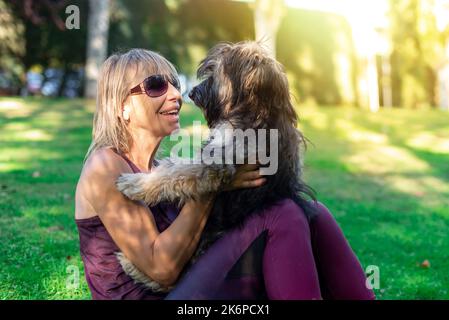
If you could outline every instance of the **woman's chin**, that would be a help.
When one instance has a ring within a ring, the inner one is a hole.
[[[170,135],[174,133],[175,132],[180,129],[180,125],[178,121],[177,123],[175,123],[171,124],[168,130],[167,131],[168,134],[166,135]]]

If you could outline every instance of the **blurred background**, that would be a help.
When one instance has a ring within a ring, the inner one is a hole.
[[[0,0],[0,239],[4,245],[0,249],[0,299],[89,299],[78,248],[78,235],[73,220],[75,187],[90,140],[97,76],[102,63],[113,52],[139,47],[159,52],[172,62],[179,71],[185,103],[181,113],[181,127],[189,129],[195,119],[205,122],[200,112],[190,103],[186,94],[195,83],[196,66],[216,42],[262,39],[286,69],[295,106],[300,118],[298,125],[310,142],[305,161],[305,179],[317,192],[317,196],[335,215],[364,268],[376,266],[381,273],[375,291],[378,299],[449,299],[449,239],[447,235],[449,222],[449,0],[127,0]],[[166,141],[163,146],[168,148],[172,142]]]

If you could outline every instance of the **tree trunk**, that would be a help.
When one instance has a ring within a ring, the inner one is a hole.
[[[90,98],[95,98],[97,89],[97,81],[102,63],[103,63],[107,55],[108,34],[109,28],[109,20],[110,0],[89,0],[89,8],[87,46],[86,76],[84,92],[85,92],[85,97]]]
[[[438,97],[438,104],[439,108],[445,110],[449,110],[449,43],[447,43],[445,49],[446,57],[439,67],[436,71],[437,79],[437,87],[436,89]]]
[[[272,53],[275,58],[276,54],[276,35],[281,21],[285,13],[285,5],[283,0],[256,0],[255,3],[254,15],[256,41],[262,41],[268,48]]]

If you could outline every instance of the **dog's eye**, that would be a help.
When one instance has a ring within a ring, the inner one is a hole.
[[[209,78],[206,78],[201,82],[199,86],[203,87],[207,87],[212,85],[213,79],[212,81],[212,77],[207,77]]]

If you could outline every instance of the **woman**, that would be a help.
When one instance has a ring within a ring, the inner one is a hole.
[[[115,182],[120,174],[136,171],[149,172],[155,163],[155,155],[162,139],[179,128],[179,115],[166,114],[173,111],[179,112],[182,103],[175,69],[166,59],[153,52],[136,49],[123,54],[117,54],[110,57],[104,64],[98,84],[97,108],[94,116],[93,139],[76,190],[76,204],[75,217],[79,229],[81,254],[85,265],[86,278],[94,299],[134,299],[157,298],[163,295],[150,293],[141,286],[137,285],[122,271],[114,252],[122,251],[138,268],[164,287],[173,284],[194,251],[209,214],[214,195],[186,203],[170,226],[163,227],[163,222],[157,221],[161,216],[156,214],[162,210],[170,210],[175,213],[177,208],[168,206],[149,208],[142,204],[128,200],[115,188]],[[234,180],[230,188],[249,187],[256,187],[264,181],[253,168],[248,166],[241,169]],[[145,77],[159,74],[168,80],[163,91],[155,92],[150,96],[131,92],[132,87],[138,92]]]
[[[98,85],[97,109],[94,118],[93,139],[77,186],[75,215],[80,237],[80,249],[85,268],[86,278],[94,299],[158,299],[166,297],[173,299],[250,299],[259,298],[282,299],[371,299],[374,294],[364,286],[364,275],[360,265],[330,213],[322,204],[315,203],[320,214],[309,224],[300,207],[287,200],[246,221],[244,228],[231,231],[218,240],[194,266],[179,279],[182,270],[194,252],[214,200],[214,194],[187,203],[179,210],[167,203],[148,208],[143,204],[127,200],[114,186],[119,174],[131,172],[149,172],[156,165],[155,156],[161,140],[179,128],[179,111],[182,103],[176,71],[168,61],[156,53],[141,49],[134,49],[122,54],[115,54],[105,61]],[[164,287],[176,285],[171,294],[155,293],[136,283],[123,272],[114,254],[120,250],[135,266]],[[254,166],[242,166],[229,188],[256,187],[265,182]]]

